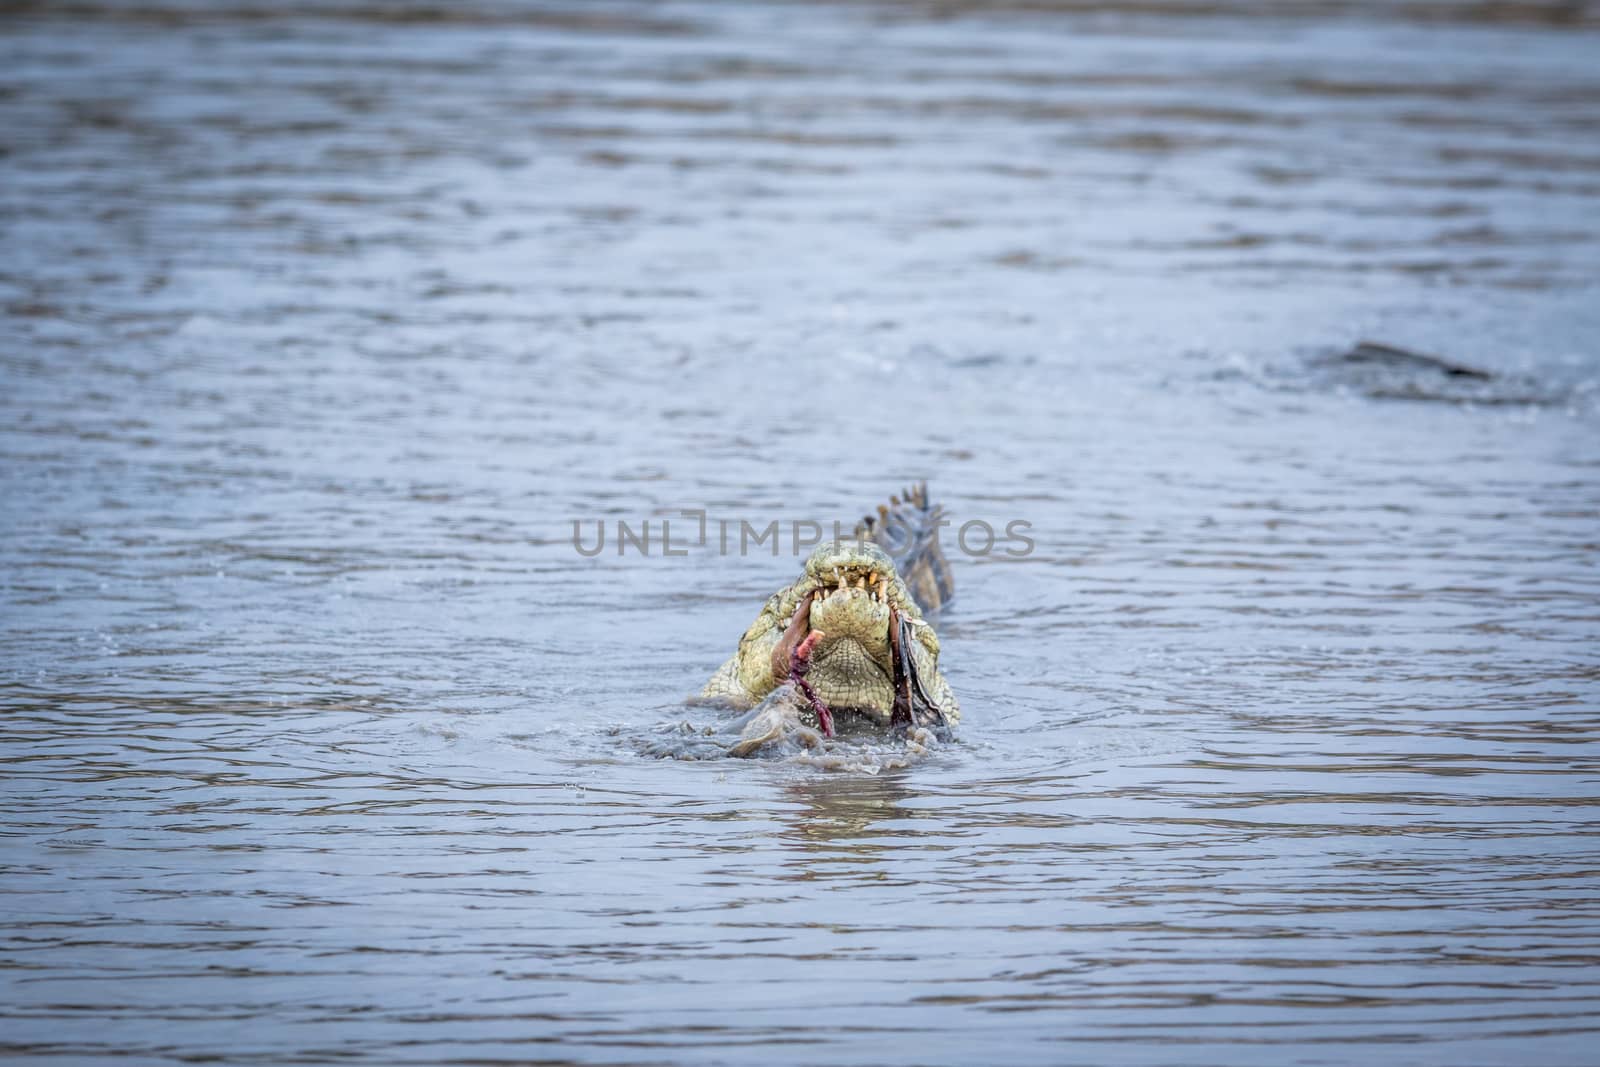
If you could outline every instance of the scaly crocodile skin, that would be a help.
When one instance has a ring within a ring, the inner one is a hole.
[[[929,505],[926,482],[905,489],[902,496],[891,497],[889,505],[878,505],[877,514],[865,517],[855,530],[855,539],[870,539],[891,556],[914,600],[925,614],[936,612],[954,597],[953,581],[939,541],[939,530],[945,523],[942,507]]]
[[[809,610],[809,629],[825,635],[812,653],[807,679],[820,698],[836,712],[854,712],[880,725],[888,725],[894,704],[893,663],[890,635],[891,606],[908,624],[907,650],[916,680],[952,726],[960,717],[959,704],[938,667],[939,642],[918,601],[932,608],[948,601],[953,591],[947,564],[937,544],[937,510],[927,507],[925,485],[893,500],[893,510],[882,508],[878,519],[859,526],[857,536],[874,540],[849,540],[821,545],[808,559],[801,577],[771,597],[741,639],[737,652],[707,682],[700,698],[742,709],[752,707],[785,680],[783,662],[774,675],[773,653],[798,613]],[[916,587],[908,584],[892,557],[875,543],[880,537],[893,549]]]

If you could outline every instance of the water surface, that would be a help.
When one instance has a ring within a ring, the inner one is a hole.
[[[1600,293],[1600,27],[1583,4],[1151,3],[473,4],[14,4],[0,20],[0,606],[4,721],[0,1049],[34,1061],[1175,1064],[1590,1063],[1600,1018],[1596,725],[1600,680]],[[959,598],[939,621],[946,670],[966,712],[959,739],[905,770],[645,759],[631,739],[701,711],[682,707],[798,561],[789,555],[575,553],[572,521],[852,519],[916,477],[961,521],[1030,521],[1037,548],[1025,560],[952,554]],[[1367,337],[1483,368],[1487,381],[1327,362]]]

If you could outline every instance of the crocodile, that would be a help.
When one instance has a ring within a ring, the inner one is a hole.
[[[851,538],[820,544],[810,555],[799,578],[769,598],[731,656],[707,682],[698,700],[743,710],[778,701],[796,704],[802,721],[832,738],[837,715],[881,728],[908,729],[915,726],[946,733],[960,718],[959,703],[939,668],[940,642],[926,616],[950,602],[954,592],[949,567],[938,542],[943,510],[929,504],[926,482],[909,488],[857,525]]]

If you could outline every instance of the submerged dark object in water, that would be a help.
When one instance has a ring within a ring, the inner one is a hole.
[[[1554,389],[1524,374],[1496,372],[1382,343],[1363,340],[1347,351],[1318,356],[1305,363],[1313,385],[1356,391],[1372,399],[1450,403],[1486,406],[1547,405],[1565,402],[1570,394],[1568,390]]]
[[[1439,357],[1420,353],[1377,342],[1362,340],[1348,352],[1320,361],[1329,364],[1358,365],[1372,365],[1399,370],[1432,371],[1449,377],[1482,381],[1494,380],[1495,375],[1488,371],[1449,361]]]

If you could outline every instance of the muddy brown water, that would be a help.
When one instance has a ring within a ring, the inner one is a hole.
[[[37,1062],[1048,1064],[1592,1063],[1600,1013],[1596,728],[1600,648],[1600,23],[1584,3],[493,4],[8,4],[0,19],[0,599],[1,639],[0,1050]],[[926,477],[955,520],[1032,524],[1027,557],[952,555],[959,597],[938,625],[965,717],[958,741],[897,769],[892,746],[862,745],[844,770],[793,760],[649,759],[637,741],[707,713],[678,703],[721,661],[768,594],[799,571],[789,552],[576,553],[571,523],[715,520],[851,520],[909,479]],[[1487,371],[1488,379],[1336,357],[1368,339]]]

